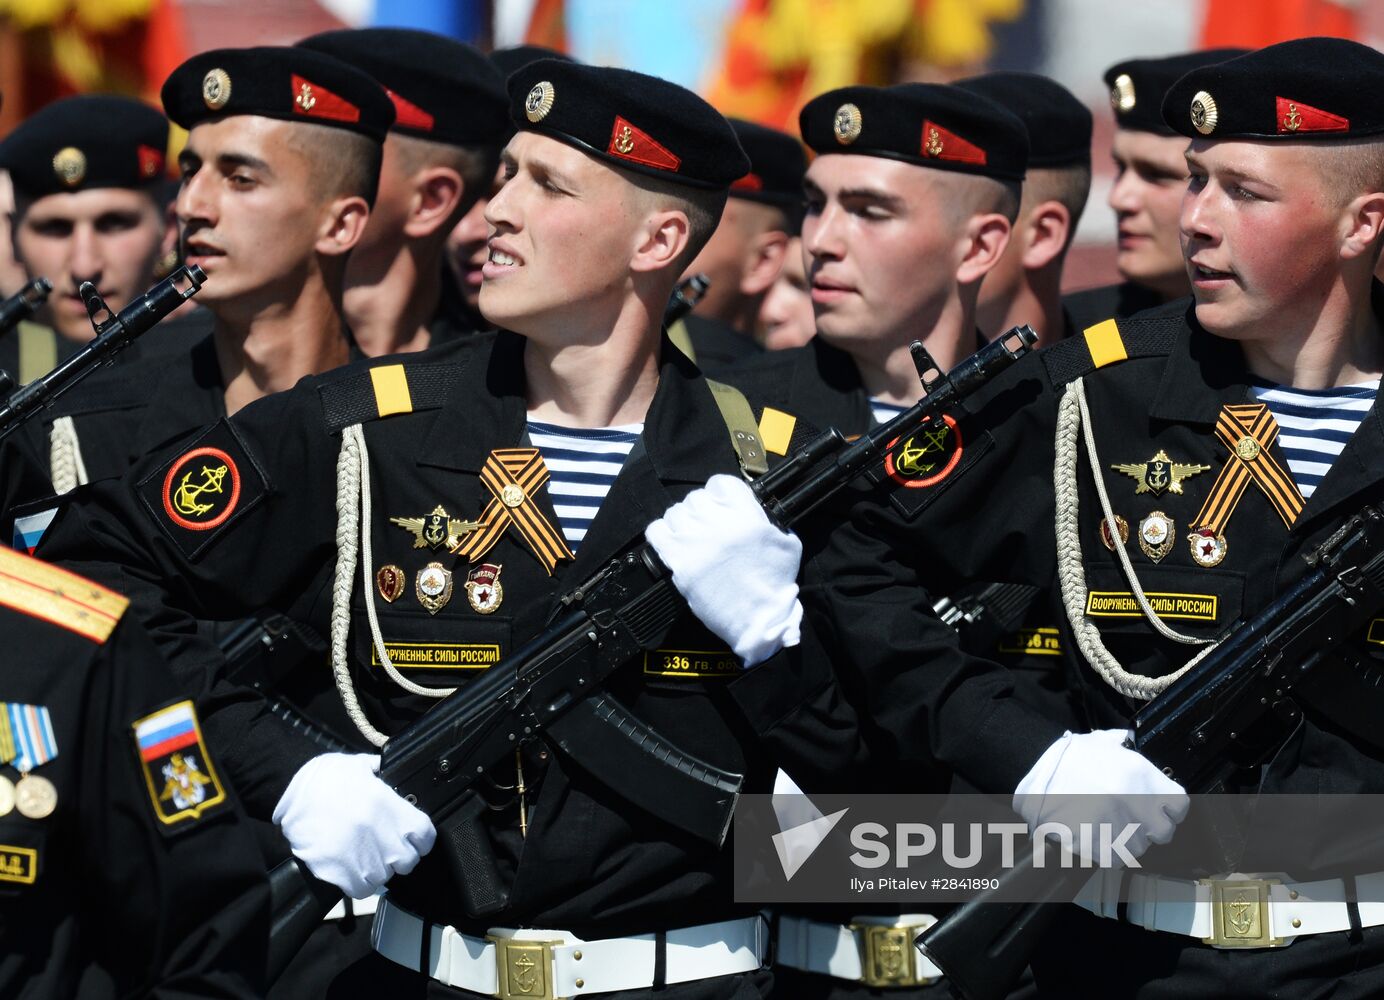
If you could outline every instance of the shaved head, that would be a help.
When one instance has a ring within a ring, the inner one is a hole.
[[[314,184],[325,200],[341,197],[362,197],[373,207],[377,191],[383,146],[363,135],[314,123],[294,122],[292,129],[285,130],[289,147],[304,158],[311,166]]]

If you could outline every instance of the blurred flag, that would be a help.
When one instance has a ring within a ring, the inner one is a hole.
[[[321,6],[348,27],[400,27],[431,31],[474,44],[489,44],[491,0],[318,0]]]
[[[826,90],[857,83],[882,85],[909,79],[947,79],[981,68],[993,45],[990,24],[1015,18],[1023,12],[1025,0],[741,0],[739,10],[729,22],[722,64],[710,88],[709,100],[725,113],[792,130],[798,109],[811,97]]]
[[[1314,36],[1358,38],[1357,0],[1231,0],[1207,0],[1200,42],[1202,47],[1235,46],[1257,48],[1295,38]]]

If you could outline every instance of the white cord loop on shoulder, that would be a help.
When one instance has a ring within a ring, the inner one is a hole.
[[[71,415],[55,418],[50,433],[50,477],[56,495],[66,493],[81,485],[86,485],[90,481],[84,462],[75,424]]]
[[[337,466],[337,506],[338,516],[336,536],[338,556],[333,583],[331,623],[331,661],[335,682],[347,712],[359,731],[375,746],[383,746],[388,738],[371,724],[361,707],[350,672],[348,641],[351,619],[350,599],[357,565],[361,568],[365,606],[374,650],[387,675],[402,689],[423,697],[444,698],[456,688],[432,688],[417,684],[404,677],[393,664],[386,648],[378,622],[372,585],[371,505],[369,457],[364,436],[360,423],[344,428]]]
[[[1214,641],[1186,635],[1169,628],[1152,609],[1122,543],[1114,547],[1132,595],[1151,627],[1160,635],[1172,641],[1193,645],[1208,644],[1193,659],[1172,673],[1158,677],[1147,677],[1126,671],[1102,641],[1098,627],[1086,616],[1087,589],[1079,528],[1078,438],[1083,436],[1106,526],[1112,538],[1120,538],[1101,470],[1082,378],[1076,379],[1067,387],[1060,402],[1056,433],[1054,473],[1058,574],[1064,608],[1080,651],[1106,683],[1125,696],[1146,701],[1162,692],[1216,647]]]

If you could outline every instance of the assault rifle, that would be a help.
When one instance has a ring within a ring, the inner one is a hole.
[[[33,280],[18,292],[0,302],[0,336],[5,335],[22,321],[28,319],[47,301],[53,286],[48,279],[41,277]],[[8,393],[15,388],[15,380],[9,372],[0,370],[0,393]]]
[[[709,289],[711,282],[705,274],[697,273],[680,282],[672,294],[666,307],[663,322],[665,328],[671,326],[691,312]]]
[[[506,905],[508,893],[491,867],[489,846],[479,820],[485,810],[486,772],[512,759],[519,743],[542,738],[635,806],[654,788],[661,793],[656,815],[683,832],[719,846],[724,842],[743,779],[683,753],[602,690],[604,681],[642,650],[653,649],[686,608],[668,573],[650,546],[639,542],[561,599],[562,611],[543,633],[442,701],[384,745],[379,776],[399,794],[432,817],[439,834],[434,851],[444,854],[461,888],[463,907],[474,918],[496,913]],[[849,444],[835,428],[824,432],[751,485],[771,521],[787,529],[866,471],[879,468],[894,440],[952,408],[1031,349],[1037,335],[1027,326],[1013,329],[943,375],[919,342],[911,346],[925,395],[916,405]],[[271,975],[280,971],[341,893],[315,879],[295,857],[273,869],[272,876]]]
[[[1310,573],[1251,619],[1233,628],[1214,650],[1135,715],[1131,746],[1191,793],[1220,792],[1235,772],[1267,763],[1288,738],[1303,716],[1294,696],[1299,682],[1333,656],[1332,650],[1384,610],[1384,518],[1375,507],[1366,507],[1307,557]],[[999,889],[986,891],[963,904],[918,938],[918,947],[944,972],[952,989],[968,1000],[1000,1000],[1016,982],[1062,903],[1070,902],[1092,874],[1092,869],[1034,869],[1030,852],[1001,876]],[[1033,903],[995,902],[1001,895],[1006,899],[1028,898]]]
[[[206,276],[199,266],[184,266],[137,298],[117,314],[112,313],[91,282],[82,282],[79,289],[97,335],[76,353],[51,371],[11,394],[0,409],[0,440],[13,432],[26,420],[101,366],[108,363],[139,336],[146,332],[199,290]]]

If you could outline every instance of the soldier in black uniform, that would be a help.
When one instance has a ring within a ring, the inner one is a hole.
[[[957,87],[985,96],[1023,119],[1029,137],[1030,149],[1019,212],[1004,254],[982,283],[976,313],[978,326],[987,338],[993,338],[1015,326],[1027,324],[1039,334],[1039,347],[1075,333],[1061,301],[1062,274],[1065,260],[1087,200],[1091,181],[1092,114],[1069,90],[1050,78],[1026,73],[997,72],[957,81]]]
[[[1118,222],[1116,265],[1125,281],[1064,296],[1063,303],[1077,331],[1108,318],[1121,317],[1183,297],[1190,292],[1182,264],[1177,223],[1180,201],[1187,177],[1180,138],[1161,118],[1161,103],[1168,89],[1186,72],[1245,53],[1243,49],[1224,48],[1122,62],[1110,67],[1104,76],[1116,122],[1112,151],[1118,176],[1106,199]]]
[[[157,264],[173,247],[177,233],[167,224],[157,189],[164,179],[169,122],[156,110],[134,99],[110,95],[86,95],[57,100],[22,122],[0,145],[0,167],[10,172],[15,192],[15,211],[11,222],[17,259],[31,278],[46,277],[55,285],[51,297],[33,321],[24,322],[0,339],[0,365],[21,384],[49,371],[95,335],[86,308],[77,291],[80,282],[91,281],[113,309],[121,309],[153,283]],[[149,343],[162,339],[159,333],[150,335]],[[131,353],[148,350],[142,344]]]
[[[48,534],[51,551],[142,582],[140,606],[174,648],[185,642],[187,617],[273,606],[319,626],[331,638],[333,667],[283,678],[285,696],[351,734],[359,754],[326,754],[262,708],[225,696],[207,724],[254,813],[275,816],[300,859],[354,895],[390,884],[375,922],[379,967],[393,969],[408,991],[438,995],[493,995],[513,953],[483,939],[494,928],[551,927],[539,970],[566,997],[581,989],[640,997],[666,981],[666,997],[742,997],[762,992],[766,927],[753,911],[733,903],[729,854],[665,827],[655,799],[641,806],[613,796],[600,780],[540,743],[525,745],[497,781],[511,792],[483,817],[495,879],[510,895],[502,910],[478,906],[481,884],[459,884],[431,847],[432,823],[371,774],[372,751],[449,689],[503,659],[546,626],[561,595],[638,537],[646,523],[687,491],[739,465],[731,431],[755,420],[742,396],[712,390],[691,363],[659,336],[661,315],[676,278],[714,228],[728,187],[749,168],[727,123],[703,101],[673,85],[637,74],[545,60],[510,79],[511,115],[519,131],[503,155],[508,181],[487,209],[495,233],[481,301],[487,316],[521,330],[306,380],[292,391],[262,400],[113,483],[94,484]],[[629,665],[613,684],[626,704],[692,753],[767,788],[770,744],[813,781],[853,749],[832,747],[812,729],[833,696],[831,677],[751,666],[796,636],[801,611],[791,586],[740,592],[723,613],[755,612],[751,626],[721,623],[720,639],[685,613],[661,647]],[[790,537],[769,525],[742,486],[732,525],[748,559],[796,563]],[[450,925],[447,962],[422,957],[421,941]]]
[[[163,86],[163,101],[172,119],[191,131],[180,158],[183,181],[176,206],[187,260],[208,272],[198,298],[216,319],[215,329],[182,351],[138,359],[88,379],[23,432],[23,449],[49,468],[55,493],[125,471],[133,461],[261,396],[290,387],[303,376],[345,364],[350,354],[339,305],[345,257],[364,231],[376,185],[382,139],[395,110],[381,88],[367,75],[329,56],[304,49],[262,48],[207,52],[181,65]]]
[[[1162,106],[1166,122],[1186,137],[1190,176],[1180,222],[1194,298],[1098,325],[1019,364],[986,389],[954,427],[943,476],[919,477],[896,448],[875,476],[884,492],[860,505],[823,557],[824,595],[838,640],[867,679],[871,716],[892,733],[914,733],[900,754],[943,760],[985,790],[1116,793],[1152,786],[1148,763],[1118,746],[1134,709],[1167,687],[1174,672],[1236,621],[1252,617],[1308,571],[1303,559],[1359,509],[1384,495],[1378,380],[1384,365],[1384,299],[1372,276],[1384,239],[1384,118],[1372,96],[1384,81],[1384,55],[1337,38],[1287,42],[1190,73],[1171,87]],[[1384,930],[1379,926],[1378,875],[1353,865],[1338,830],[1322,829],[1302,855],[1322,861],[1275,877],[1257,927],[1225,918],[1232,901],[1213,902],[1210,889],[1147,874],[1112,876],[1093,888],[1033,960],[1039,986],[1051,996],[1378,996],[1384,979]],[[1054,737],[1061,726],[1021,711],[982,664],[958,656],[928,613],[924,584],[941,578],[1000,579],[1054,579],[1067,615],[1062,644],[1078,667],[1095,732]],[[1304,719],[1270,763],[1246,772],[1230,788],[1248,793],[1378,793],[1384,785],[1384,752],[1378,741],[1377,645],[1366,628],[1339,666],[1325,667],[1299,690]]]
[[[104,997],[255,997],[263,995],[268,894],[258,853],[216,757],[208,753],[193,705],[183,694],[119,594],[28,556],[0,548],[0,623],[7,645],[23,654],[10,658],[0,689],[0,993],[9,998]]]
[[[509,133],[504,78],[485,56],[467,44],[427,32],[392,27],[331,31],[304,39],[297,45],[331,55],[371,75],[385,89],[395,106],[395,120],[386,139],[379,189],[365,233],[347,262],[343,312],[358,346],[367,357],[422,349],[475,333],[475,324],[442,301],[445,240],[474,203],[489,195],[501,148]]]
[[[727,208],[713,238],[686,270],[685,277],[703,273],[711,284],[692,312],[669,330],[671,339],[704,370],[713,373],[761,352],[754,339],[755,323],[761,304],[779,274],[800,223],[803,178],[807,161],[799,140],[783,132],[737,119],[729,119],[753,168],[732,186]]]

